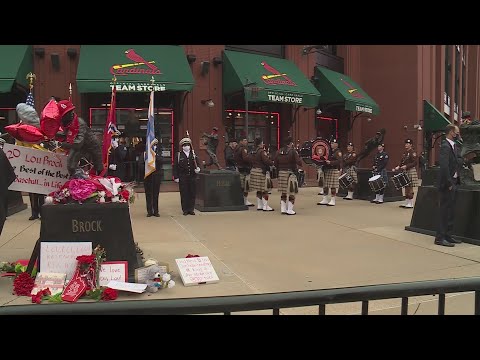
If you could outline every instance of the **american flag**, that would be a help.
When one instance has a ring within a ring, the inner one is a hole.
[[[33,95],[32,90],[30,90],[29,95],[28,95],[26,100],[26,104],[31,106],[34,107],[35,107],[34,104],[34,99]]]

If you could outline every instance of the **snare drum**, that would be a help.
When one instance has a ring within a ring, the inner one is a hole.
[[[399,190],[403,188],[404,187],[408,186],[411,182],[408,176],[405,172],[400,172],[402,173],[397,174],[392,177],[392,180],[396,189]]]
[[[348,188],[354,181],[353,177],[348,174],[349,173],[343,173],[339,178],[339,182],[340,186],[346,189],[348,189]]]
[[[369,185],[371,189],[375,192],[376,192],[380,191],[386,187],[386,185],[381,176],[382,175],[376,175],[369,178]]]

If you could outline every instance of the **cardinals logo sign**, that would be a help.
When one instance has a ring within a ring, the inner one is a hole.
[[[264,61],[262,61],[261,64],[263,66],[265,70],[269,72],[269,74],[265,74],[261,77],[264,83],[270,85],[282,85],[297,86],[297,84],[290,79],[287,75],[286,73],[281,73],[276,69]]]
[[[349,83],[343,79],[339,79],[348,87],[347,91],[352,97],[360,99],[365,97],[361,94],[362,93],[359,93],[357,88],[355,88]]]
[[[147,61],[133,49],[129,49],[125,51],[125,55],[131,62],[129,63],[113,65],[110,69],[110,74],[117,76],[126,76],[130,74],[136,74],[159,75],[163,73],[155,66],[155,61]]]

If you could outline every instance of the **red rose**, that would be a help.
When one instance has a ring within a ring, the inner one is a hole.
[[[29,273],[25,272],[23,272],[18,275],[14,280],[14,293],[18,296],[30,296],[32,290],[34,286],[34,280],[30,275]]]
[[[113,300],[117,299],[118,295],[118,291],[114,289],[108,288],[107,288],[103,291],[101,299],[105,301]]]
[[[79,256],[75,259],[81,264],[92,264],[95,260],[95,255],[80,255],[82,256]]]
[[[130,197],[130,194],[128,190],[124,190],[119,194],[127,201],[128,201]]]
[[[32,303],[40,304],[42,302],[42,298],[41,291],[36,294],[37,295],[32,295]]]

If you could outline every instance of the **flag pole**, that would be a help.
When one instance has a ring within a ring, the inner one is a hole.
[[[72,85],[73,84],[69,83],[69,101],[72,101]]]
[[[29,82],[29,88],[30,92],[32,91],[33,87],[33,83],[36,78],[36,75],[34,73],[30,72],[26,75],[26,78]]]

